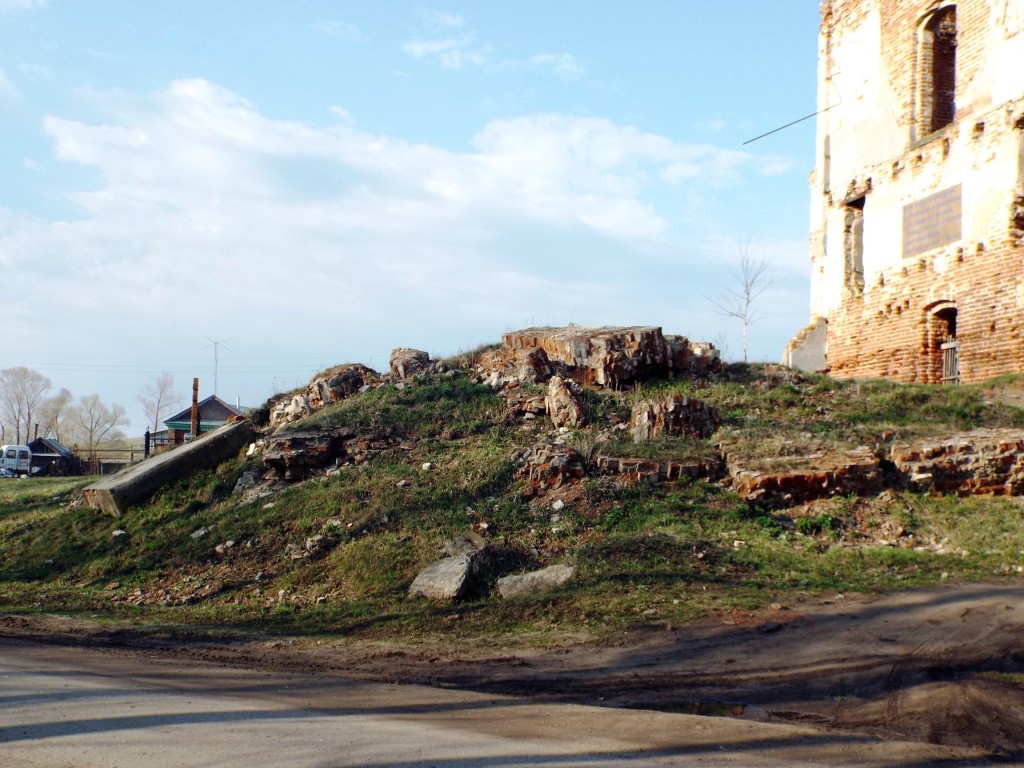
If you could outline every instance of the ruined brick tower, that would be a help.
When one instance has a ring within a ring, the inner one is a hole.
[[[1024,372],[1024,0],[827,0],[821,5],[816,166],[811,178],[811,325],[789,342],[784,361],[808,370],[827,370],[836,376],[885,377],[908,382],[977,381],[1010,372]]]

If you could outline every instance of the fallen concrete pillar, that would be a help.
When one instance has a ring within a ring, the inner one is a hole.
[[[128,506],[145,500],[160,487],[198,469],[213,467],[236,454],[242,446],[254,439],[256,432],[249,422],[244,421],[224,426],[180,447],[145,460],[85,488],[84,497],[91,507],[118,516],[127,510]]]

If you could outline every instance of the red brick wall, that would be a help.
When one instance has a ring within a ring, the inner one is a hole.
[[[863,292],[850,290],[840,309],[829,313],[827,337],[827,363],[833,376],[884,377],[910,382],[936,382],[941,380],[941,357],[935,348],[940,326],[932,316],[936,308],[953,305],[957,311],[957,338],[960,344],[960,373],[964,382],[979,381],[1006,373],[1024,371],[1024,246],[1014,229],[1012,210],[992,221],[982,244],[968,243],[902,261],[878,277],[869,277]],[[942,164],[950,143],[935,142],[912,151],[910,147],[931,130],[931,125],[917,125],[923,114],[921,109],[922,65],[919,47],[920,23],[936,4],[933,0],[831,0],[822,4],[822,29],[824,35],[860,21],[868,8],[880,9],[882,53],[889,83],[899,103],[898,120],[908,133],[904,156],[893,159],[893,174],[907,162]],[[990,0],[962,0],[956,3],[956,121],[945,136],[954,139],[969,128],[974,105],[965,103],[967,89],[983,65],[992,21]],[[875,177],[876,183],[887,183],[875,169],[864,168],[865,175]],[[898,254],[901,244],[895,239],[890,246]]]
[[[900,123],[910,129],[919,115],[917,90],[919,86],[918,33],[920,23],[935,3],[930,0],[881,0],[882,28],[882,49],[890,82],[902,105]],[[987,38],[990,33],[990,9],[988,0],[962,0],[956,4],[956,104],[963,104],[965,91],[984,63]],[[931,126],[918,126],[918,135],[923,136],[930,132]],[[842,0],[843,3],[862,4],[865,0]]]
[[[929,318],[939,301],[951,301],[957,310],[957,338],[960,344],[960,373],[963,382],[982,381],[1002,374],[1024,371],[1024,311],[1019,304],[1021,281],[1024,276],[1024,249],[1008,240],[999,247],[951,257],[943,274],[936,273],[932,259],[913,259],[884,275],[884,285],[873,285],[859,298],[852,298],[829,318],[827,357],[830,373],[842,377],[882,377],[909,382],[936,383],[942,379]]]

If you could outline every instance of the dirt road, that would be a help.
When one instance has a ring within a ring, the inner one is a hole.
[[[548,651],[531,650],[509,637],[473,647],[450,644],[412,647],[350,642],[214,639],[165,634],[113,632],[77,620],[1,618],[0,766],[8,753],[24,756],[26,765],[63,766],[119,765],[114,761],[60,762],[66,745],[127,742],[165,756],[161,733],[198,750],[230,745],[195,765],[251,765],[229,761],[254,746],[257,733],[275,750],[274,765],[626,765],[980,765],[983,751],[1006,764],[1024,763],[1024,587],[1001,583],[920,589],[874,599],[834,596],[754,614],[727,612],[683,628],[652,626],[619,639],[619,645],[572,644]],[[107,692],[59,698],[65,681],[101,686]],[[103,702],[113,707],[103,715],[95,708]]]

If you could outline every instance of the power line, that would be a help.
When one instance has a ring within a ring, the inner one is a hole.
[[[839,104],[834,104],[793,121],[746,141],[742,145],[744,146],[778,132],[828,111]]]

